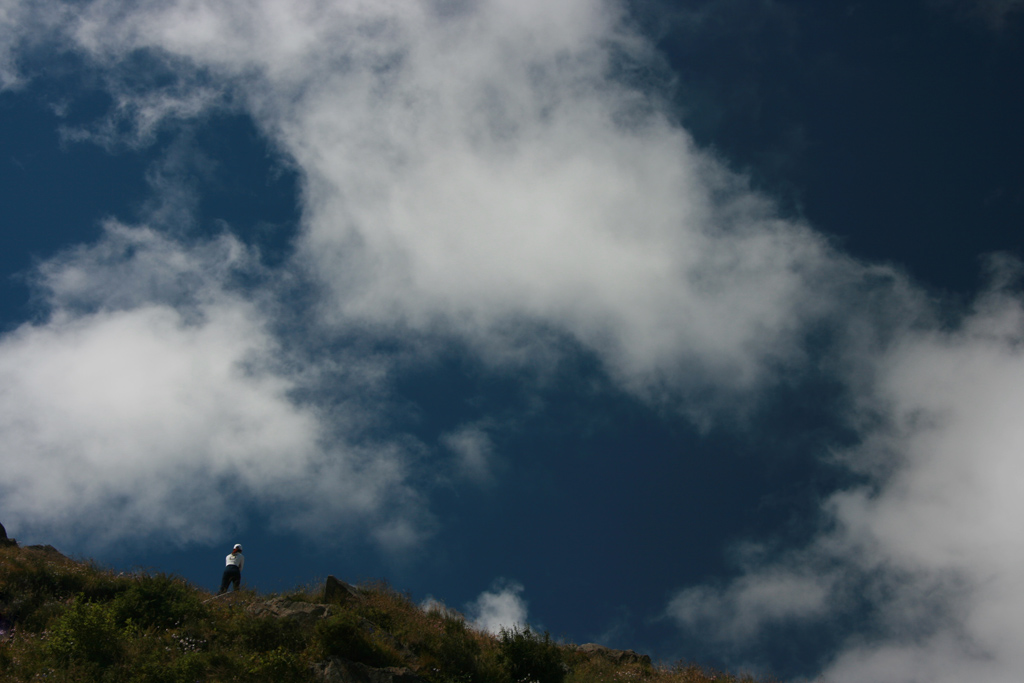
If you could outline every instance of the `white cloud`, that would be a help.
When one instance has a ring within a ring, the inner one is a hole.
[[[822,675],[832,683],[912,682],[951,683],[964,680],[1016,681],[1024,667],[1018,644],[1024,633],[1024,581],[1021,577],[1024,547],[1014,541],[1024,517],[1019,485],[1024,475],[1024,429],[1017,413],[1024,400],[1024,309],[1018,296],[999,291],[980,297],[975,310],[953,329],[926,328],[904,333],[876,362],[872,407],[885,423],[865,433],[864,444],[840,456],[870,483],[834,494],[824,505],[831,524],[802,551],[752,568],[725,588],[690,587],[670,602],[669,611],[684,627],[708,627],[716,635],[749,644],[765,631],[789,620],[832,622],[858,601],[847,601],[851,594],[870,607],[868,627],[851,636]]]
[[[527,606],[521,595],[524,589],[522,585],[513,581],[498,580],[491,590],[481,593],[475,601],[467,606],[467,612],[474,627],[491,634],[498,634],[503,629],[524,628],[527,624]]]
[[[10,513],[40,521],[110,506],[114,519],[107,519],[115,537],[127,531],[115,520],[122,515],[126,524],[176,528],[199,511],[190,509],[186,515],[168,508],[181,487],[207,493],[197,501],[208,520],[199,528],[213,528],[229,508],[223,496],[210,494],[227,479],[241,488],[263,487],[286,475],[290,460],[307,460],[315,449],[316,421],[286,401],[287,382],[264,371],[246,371],[245,366],[271,350],[269,341],[243,311],[204,306],[204,322],[189,326],[173,308],[152,305],[121,312],[104,312],[42,325],[26,325],[4,339],[0,352],[4,388],[3,429],[5,436],[5,496]],[[192,487],[194,478],[209,484]]]
[[[74,246],[39,264],[31,279],[55,317],[101,310],[125,310],[148,304],[161,304],[180,310],[211,304],[228,295],[225,288],[233,275],[257,268],[252,256],[238,240],[226,234],[206,242],[197,243],[187,247],[148,227],[131,227],[109,220],[104,226],[103,238],[93,244]]]
[[[252,263],[244,247],[228,236],[188,248],[146,229],[110,224],[105,237],[95,245],[76,248],[41,265],[36,283],[51,310],[47,320],[23,325],[0,338],[0,466],[6,519],[23,529],[46,529],[60,537],[88,538],[91,546],[160,533],[181,543],[217,538],[238,524],[237,510],[255,500],[272,507],[288,502],[277,523],[304,526],[309,534],[359,518],[371,524],[381,544],[391,548],[417,542],[418,501],[406,491],[404,455],[398,446],[386,444],[347,445],[344,439],[324,439],[336,423],[323,408],[298,402],[292,396],[300,387],[258,306],[228,289],[232,274]],[[305,511],[311,498],[317,501],[313,524]]]
[[[774,207],[711,156],[695,148],[686,132],[662,114],[653,97],[611,77],[614,62],[645,57],[646,44],[623,26],[617,3],[576,0],[553,4],[494,0],[441,10],[419,2],[262,2],[146,2],[125,13],[117,3],[94,1],[82,9],[67,38],[114,72],[131,51],[150,49],[180,78],[156,92],[118,89],[115,118],[136,117],[138,131],[154,131],[163,116],[193,116],[204,106],[219,106],[217,95],[182,100],[181,92],[226,92],[247,108],[278,148],[294,160],[303,177],[304,226],[294,267],[307,268],[330,289],[319,312],[343,328],[357,323],[389,334],[457,335],[492,360],[531,359],[552,349],[535,341],[539,332],[571,339],[596,353],[622,385],[646,396],[676,396],[713,387],[724,395],[759,387],[777,366],[797,361],[804,325],[834,309],[829,283],[858,277],[857,270],[807,227],[777,218]]]
[[[880,393],[893,420],[892,437],[900,461],[875,494],[859,490],[836,495],[831,504],[842,529],[842,548],[882,576],[895,571],[915,577],[892,602],[879,606],[886,634],[898,640],[860,645],[836,662],[834,680],[869,680],[853,666],[859,662],[870,668],[885,658],[907,680],[953,681],[971,678],[1014,681],[1024,669],[1024,660],[1015,644],[1024,634],[1024,589],[1019,570],[1024,558],[1024,548],[1012,541],[1024,519],[1024,507],[1017,485],[1024,476],[1024,429],[1017,413],[1024,400],[1024,312],[1018,297],[996,292],[981,298],[976,310],[956,331],[929,331],[905,339],[885,360]],[[912,668],[931,652],[944,653],[941,660],[953,664],[945,671]]]
[[[393,45],[385,77],[372,77],[381,64],[353,57],[350,70],[334,75],[331,85],[312,90],[279,126],[286,131],[285,144],[308,175],[306,210],[308,231],[300,246],[301,256],[332,289],[336,318],[421,332],[439,329],[462,336],[489,357],[505,358],[518,337],[508,335],[509,326],[555,329],[596,352],[623,383],[640,391],[656,378],[747,389],[760,383],[767,364],[789,360],[794,334],[823,301],[809,295],[827,267],[841,267],[822,240],[803,227],[775,219],[772,208],[706,155],[694,149],[686,133],[655,114],[636,110],[638,94],[607,79],[607,55],[593,43],[554,45],[538,52],[505,53],[503,46],[537,40],[528,27],[508,26],[490,2],[473,17]]]

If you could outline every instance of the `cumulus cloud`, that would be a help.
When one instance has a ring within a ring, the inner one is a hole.
[[[491,590],[481,593],[475,601],[467,606],[467,613],[474,627],[487,633],[498,634],[502,629],[523,628],[527,623],[527,605],[521,595],[524,588],[519,582],[500,580],[494,584]]]
[[[98,244],[74,248],[41,265],[35,283],[49,310],[46,320],[25,324],[0,338],[0,459],[5,475],[1,484],[6,518],[23,529],[44,529],[90,539],[91,546],[164,532],[183,543],[217,538],[240,501],[293,502],[278,523],[298,525],[304,514],[304,501],[314,497],[320,521],[309,532],[332,526],[325,512],[336,513],[335,525],[346,519],[369,519],[382,544],[391,547],[416,541],[415,524],[400,518],[416,501],[405,494],[403,452],[387,444],[324,445],[332,422],[322,410],[292,398],[301,385],[289,368],[259,306],[230,289],[231,274],[245,270],[252,260],[245,248],[229,236],[187,247],[150,230],[110,223]],[[380,508],[383,501],[400,513],[388,515]]]
[[[1016,641],[1024,631],[1020,570],[1024,549],[1012,540],[1024,517],[1017,485],[1024,473],[1024,429],[1016,415],[1023,399],[1024,359],[1024,309],[1019,295],[998,289],[979,298],[973,311],[952,329],[929,328],[903,334],[878,360],[871,402],[885,422],[866,432],[862,444],[839,457],[867,480],[866,484],[831,495],[824,507],[829,525],[803,551],[750,568],[725,587],[689,587],[673,598],[668,610],[685,628],[710,627],[713,635],[749,644],[766,630],[794,621],[832,623],[849,610],[867,608],[866,625],[851,635],[822,675],[833,682],[1015,680],[1024,666]]]
[[[679,394],[696,387],[724,392],[748,390],[770,380],[772,368],[796,361],[803,327],[835,304],[824,292],[837,279],[856,276],[822,238],[803,225],[781,219],[773,206],[712,156],[695,148],[688,135],[655,105],[657,99],[614,77],[622,63],[645,58],[645,44],[626,28],[615,3],[574,0],[554,5],[496,0],[464,6],[412,3],[144,2],[133,12],[115,12],[107,1],[88,4],[67,35],[80,49],[111,69],[139,50],[151,50],[182,76],[156,93],[119,90],[113,118],[138,116],[140,130],[153,130],[161,116],[190,116],[203,106],[203,97],[179,105],[181,82],[212,82],[246,107],[279,149],[292,158],[303,177],[303,225],[295,267],[307,270],[329,289],[319,312],[339,326],[358,324],[397,335],[456,335],[494,362],[533,360],[552,346],[536,343],[540,332],[571,340],[598,355],[621,384],[641,394]]]
[[[296,119],[287,122],[287,144],[308,174],[307,231],[299,255],[333,290],[331,315],[424,334],[439,329],[460,335],[488,358],[512,358],[523,328],[554,330],[598,354],[610,372],[631,389],[642,391],[661,379],[747,389],[760,383],[767,365],[790,359],[793,336],[818,305],[807,289],[833,261],[825,242],[801,226],[778,220],[773,210],[657,113],[637,108],[638,94],[608,79],[608,55],[580,37],[579,27],[535,51],[508,52],[508,46],[536,43],[535,23],[515,23],[503,3],[484,3],[470,16],[409,43],[396,43],[384,79],[370,76],[381,64],[353,59],[351,71],[335,76],[336,85],[310,92]]]
[[[1019,614],[1024,605],[1019,569],[1024,550],[1010,540],[1024,518],[1024,508],[1015,489],[1024,471],[1024,431],[1015,413],[1022,399],[1024,320],[1020,298],[996,292],[980,299],[976,311],[954,332],[933,330],[907,338],[887,357],[880,391],[893,419],[886,446],[902,461],[875,492],[862,489],[837,494],[830,503],[840,527],[837,546],[882,581],[902,581],[894,600],[878,606],[884,640],[859,645],[839,658],[831,673],[835,680],[868,680],[859,669],[875,670],[883,660],[891,667],[887,678],[876,677],[869,680],[902,680],[954,681],[972,677],[1012,681],[1024,667],[1018,648],[1012,644],[1024,630]],[[943,653],[930,667],[915,668],[932,653]],[[934,666],[942,661],[952,665],[943,672]]]

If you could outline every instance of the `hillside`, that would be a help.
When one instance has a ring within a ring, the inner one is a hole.
[[[150,572],[121,573],[69,559],[50,546],[19,547],[15,542],[0,540],[0,676],[5,682],[34,680],[181,683],[200,681],[251,681],[347,683],[615,683],[626,681],[685,683],[753,681],[703,669],[695,665],[656,666],[645,656],[596,646],[555,642],[546,634],[515,628],[495,636],[473,629],[459,613],[439,605],[425,610],[383,582],[355,587],[330,577],[321,585],[284,594],[262,595],[248,589],[217,597],[174,576]]]

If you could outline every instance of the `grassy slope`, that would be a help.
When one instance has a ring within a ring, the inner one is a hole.
[[[654,667],[642,663],[616,664],[600,656],[581,654],[573,645],[555,643],[544,634],[515,630],[494,636],[474,630],[458,613],[442,608],[425,611],[385,584],[359,586],[358,597],[341,605],[331,605],[327,618],[291,619],[268,615],[267,604],[322,603],[323,589],[297,590],[287,595],[261,595],[247,589],[218,598],[176,577],[155,573],[117,573],[38,548],[0,547],[0,679],[15,680],[190,682],[195,681],[319,681],[317,671],[336,658],[376,667],[406,667],[430,683],[607,683],[629,681],[688,683],[752,681],[692,666]]]

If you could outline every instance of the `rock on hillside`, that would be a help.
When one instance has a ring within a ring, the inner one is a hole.
[[[650,666],[652,662],[649,655],[642,655],[632,650],[615,650],[593,643],[578,646],[577,651],[591,657],[599,657],[618,665],[627,665],[636,664]]]
[[[287,620],[294,620],[303,625],[313,625],[318,621],[332,616],[333,612],[330,605],[296,601],[281,597],[250,605],[248,609],[249,613],[256,617],[270,617]]]
[[[418,676],[410,669],[399,667],[374,668],[360,663],[347,661],[336,658],[314,665],[314,671],[323,683],[426,683],[424,679]]]
[[[6,531],[2,524],[0,524],[0,547],[11,546],[17,546],[17,540],[8,538]]]
[[[358,592],[354,587],[347,583],[338,579],[331,574],[326,578],[324,594],[324,601],[329,604],[336,604],[340,605],[359,598]]]

